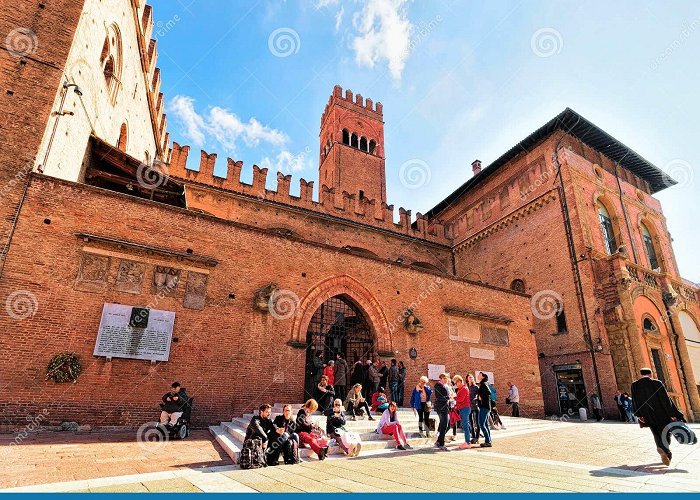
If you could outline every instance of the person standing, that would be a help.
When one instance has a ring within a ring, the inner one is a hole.
[[[333,360],[330,360],[326,366],[324,367],[323,374],[327,379],[328,385],[335,387],[334,362]]]
[[[492,447],[490,430],[488,424],[488,418],[491,410],[492,398],[491,390],[488,383],[488,375],[480,371],[479,376],[480,379],[478,387],[477,395],[479,410],[478,421],[479,427],[485,438],[485,442],[481,444],[481,447]]]
[[[374,364],[368,359],[368,374],[371,384],[371,391],[369,394],[370,399],[372,395],[377,392],[380,386],[381,376],[379,370],[379,363],[378,359]]]
[[[636,419],[635,418],[633,406],[633,401],[629,394],[625,392],[622,395],[623,408],[626,415],[626,419],[628,423],[635,423]]]
[[[512,417],[519,417],[519,391],[517,387],[512,382],[508,382],[509,389],[508,398],[512,406]]]
[[[312,357],[313,367],[313,375],[314,385],[317,385],[320,381],[322,374],[323,376],[324,367],[323,354],[320,350]]]
[[[479,414],[478,399],[478,386],[473,375],[470,373],[467,377],[467,389],[468,387],[471,406],[470,418],[471,440],[471,444],[478,444],[480,433],[478,418]]]
[[[398,402],[398,394],[399,374],[399,370],[396,359],[392,359],[388,374],[388,382],[391,396],[391,400]]]
[[[402,408],[404,404],[405,382],[407,370],[402,360],[398,362],[399,374],[399,379],[397,391],[398,399],[398,406]]]
[[[627,419],[627,414],[624,407],[623,402],[623,397],[621,391],[618,389],[615,394],[614,398],[619,414],[619,421],[624,423]]]
[[[378,370],[380,377],[379,385],[382,387],[388,387],[387,383],[388,381],[389,370],[385,361],[381,361],[381,362],[378,367]]]
[[[602,407],[600,398],[597,393],[593,393],[590,398],[591,400],[591,406],[594,417],[599,423],[603,418],[601,413]]]
[[[365,382],[364,377],[364,368],[361,359],[355,355],[355,360],[353,364],[350,376],[350,384],[354,386],[354,385],[358,384],[362,385]]]
[[[435,445],[439,450],[446,451],[445,442],[445,437],[449,423],[449,409],[450,393],[448,388],[449,378],[445,372],[439,375],[439,380],[435,387],[435,396],[436,394],[435,409],[439,419],[438,436]]]
[[[334,369],[334,387],[336,394],[340,397],[345,397],[348,377],[348,366],[346,361],[343,357],[341,353],[336,353],[336,359]]]
[[[457,389],[455,401],[456,403],[455,409],[459,414],[462,426],[464,432],[465,442],[458,447],[461,449],[466,449],[471,448],[471,438],[470,419],[471,407],[469,389],[465,386],[463,378],[459,375],[455,375],[453,381]]]
[[[664,465],[670,465],[672,454],[669,447],[670,441],[670,431],[667,426],[671,423],[679,420],[684,421],[684,417],[670,398],[663,382],[652,378],[652,369],[644,367],[640,370],[641,378],[632,383],[631,389],[635,415],[639,418],[640,426],[650,428],[657,447],[658,452]]]
[[[413,410],[414,415],[418,412],[419,424],[419,434],[422,435],[425,426],[425,437],[430,438],[429,424],[430,408],[430,403],[432,394],[432,390],[428,383],[429,379],[425,376],[421,376],[418,385],[413,389],[410,402],[410,405]]]

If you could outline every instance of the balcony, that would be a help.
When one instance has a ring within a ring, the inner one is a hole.
[[[697,288],[686,283],[675,279],[665,273],[659,273],[631,263],[626,260],[625,267],[632,281],[657,289],[663,292],[668,292],[670,287],[677,296],[688,302],[697,303],[698,299],[698,293]]]

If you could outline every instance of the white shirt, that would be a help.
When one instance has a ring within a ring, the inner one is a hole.
[[[398,410],[395,414],[395,418],[393,422],[391,421],[390,412],[387,408],[383,413],[378,424],[377,428],[377,432],[380,433],[384,425],[394,423],[399,423],[399,417]]]
[[[509,398],[512,403],[519,403],[519,392],[518,388],[514,385],[512,385],[509,389]]]

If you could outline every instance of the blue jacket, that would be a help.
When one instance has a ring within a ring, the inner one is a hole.
[[[421,407],[421,393],[414,387],[411,397],[410,402],[410,407],[420,411]],[[426,394],[426,402],[431,401],[432,389],[426,384],[424,387]]]

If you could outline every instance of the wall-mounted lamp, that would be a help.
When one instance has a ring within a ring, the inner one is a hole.
[[[74,91],[74,93],[80,97],[84,94],[78,85],[74,83],[64,83],[63,87],[65,91],[66,90],[70,89],[69,88],[73,87]]]

